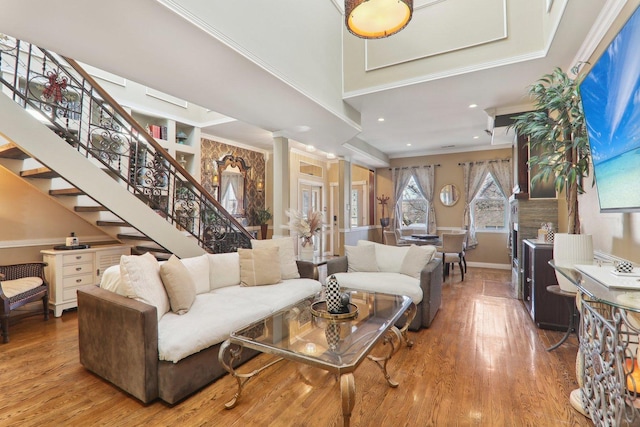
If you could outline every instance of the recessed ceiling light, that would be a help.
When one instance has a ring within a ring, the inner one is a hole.
[[[313,152],[317,149],[312,145],[307,145],[306,147],[306,151],[309,152]]]
[[[412,145],[411,143],[407,143],[406,146],[408,146],[408,147]]]
[[[475,108],[479,106],[476,104],[471,104],[467,107],[470,108]]]
[[[377,120],[380,122],[384,122],[385,121],[384,117],[379,117]]]
[[[333,153],[327,153],[326,157],[328,158],[326,159],[332,160],[330,159],[335,159],[336,157],[337,156]]]
[[[473,139],[479,139],[479,136],[475,135],[477,136],[473,136]]]

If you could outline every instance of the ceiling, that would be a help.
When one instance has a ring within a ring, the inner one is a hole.
[[[521,111],[527,103],[526,87],[557,65],[567,69],[578,60],[587,58],[592,53],[583,44],[592,37],[589,33],[603,11],[617,0],[585,0],[568,2],[559,26],[545,56],[453,75],[442,74],[435,78],[352,95],[345,99],[347,109],[358,115],[340,114],[269,70],[260,62],[240,54],[225,37],[216,37],[154,0],[127,1],[71,0],[63,4],[45,1],[36,8],[22,0],[1,0],[0,31],[25,40],[220,113],[231,118],[206,125],[202,130],[206,134],[267,150],[272,147],[273,136],[282,135],[302,144],[312,144],[324,152],[331,152],[369,166],[386,166],[390,158],[500,148],[491,144],[491,136],[487,134],[487,111],[503,114]],[[374,147],[370,150],[348,149],[354,146]]]

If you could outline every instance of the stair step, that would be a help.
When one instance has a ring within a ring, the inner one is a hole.
[[[75,212],[98,212],[109,211],[109,209],[103,206],[75,206],[74,209]]]
[[[96,221],[96,225],[101,226],[111,226],[126,227],[130,227],[131,225],[123,221],[110,221],[98,220],[100,221]]]
[[[33,169],[26,170],[20,171],[20,176],[24,178],[30,178],[47,179],[56,178],[60,176],[58,173],[46,167],[41,167]]]
[[[23,160],[31,157],[19,148],[15,143],[8,143],[0,146],[0,158]]]
[[[149,237],[144,235],[121,234],[117,234],[117,238],[121,240],[139,240],[148,241],[152,241],[154,240]]]
[[[49,190],[49,195],[54,196],[75,196],[82,195],[86,194],[81,190],[76,188],[67,188],[65,189]]]
[[[142,253],[146,252],[159,253],[167,254],[171,254],[171,252],[163,248],[158,247],[144,246],[137,245],[135,248],[138,251]]]

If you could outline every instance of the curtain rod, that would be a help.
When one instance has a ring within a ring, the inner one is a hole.
[[[425,168],[434,167],[438,167],[442,165],[438,164],[434,164],[432,165],[413,166],[398,167],[394,168],[390,168],[387,170],[397,170],[413,168],[419,168],[423,167]]]
[[[475,164],[484,164],[485,162],[489,163],[504,162],[509,162],[512,160],[510,159],[498,159],[494,160],[483,161],[471,162],[461,162],[457,164],[460,166],[464,165],[468,163]]]

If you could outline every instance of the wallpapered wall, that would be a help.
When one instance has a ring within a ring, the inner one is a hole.
[[[251,168],[247,175],[245,191],[246,193],[246,205],[245,214],[250,225],[258,225],[255,212],[259,209],[264,208],[265,204],[265,195],[264,191],[258,191],[257,186],[258,179],[262,179],[264,189],[265,177],[265,158],[263,153],[233,146],[205,138],[201,138],[201,178],[203,187],[212,194],[214,194],[213,187],[210,174],[207,174],[207,164],[210,168],[215,160],[219,160],[227,154],[233,154],[234,156],[243,158],[247,166]]]

